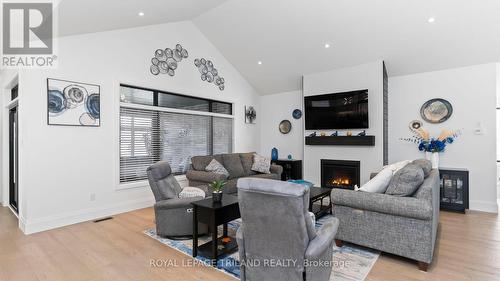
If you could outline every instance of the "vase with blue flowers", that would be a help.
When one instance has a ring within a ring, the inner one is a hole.
[[[459,136],[460,132],[456,130],[442,130],[440,134],[437,138],[431,137],[428,131],[427,131],[422,128],[418,128],[420,129],[414,130],[415,135],[410,138],[406,138],[400,139],[405,141],[418,144],[418,150],[426,153],[426,159],[431,160],[433,170],[439,168],[439,153],[444,152],[447,145],[453,143],[458,136]]]

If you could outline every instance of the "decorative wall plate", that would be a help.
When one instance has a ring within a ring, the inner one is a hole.
[[[299,109],[295,109],[294,111],[293,109],[292,115],[294,119],[300,119],[302,116],[302,111]]]
[[[419,120],[414,120],[410,122],[409,127],[411,131],[415,131],[420,129],[423,125],[421,121]]]
[[[423,104],[420,110],[421,117],[426,121],[430,123],[440,123],[444,122],[449,119],[453,112],[453,108],[450,102],[446,100],[439,98],[435,98],[437,99],[432,99],[428,101]]]
[[[290,121],[288,120],[284,120],[280,122],[279,127],[279,131],[283,134],[287,134],[291,131],[292,127],[292,125]]]

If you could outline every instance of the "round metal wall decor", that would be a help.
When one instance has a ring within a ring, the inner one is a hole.
[[[428,101],[423,104],[420,110],[421,117],[426,121],[430,123],[440,123],[444,122],[449,119],[453,112],[453,108],[450,102],[446,100],[439,98],[435,98],[437,99],[432,99]]]
[[[420,129],[423,125],[421,121],[419,120],[414,120],[410,122],[409,126],[410,130],[415,131]]]
[[[279,131],[283,134],[287,134],[291,131],[292,125],[290,121],[288,120],[284,120],[280,122],[279,127]]]
[[[295,109],[294,111],[293,109],[292,116],[295,119],[300,119],[302,116],[302,111],[299,109]]]

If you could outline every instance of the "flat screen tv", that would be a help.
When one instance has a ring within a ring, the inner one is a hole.
[[[356,91],[310,96],[304,98],[305,116],[305,126],[306,130],[353,129],[365,129],[369,127],[368,110],[368,90],[359,90]]]

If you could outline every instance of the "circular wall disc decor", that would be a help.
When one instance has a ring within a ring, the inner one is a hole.
[[[299,109],[295,109],[294,111],[293,109],[292,115],[294,119],[300,119],[302,116],[302,111]]]
[[[415,131],[420,129],[423,125],[421,121],[419,120],[414,120],[410,122],[409,126],[410,130]]]
[[[444,122],[449,119],[453,112],[453,108],[450,102],[446,100],[439,98],[435,98],[437,99],[432,99],[428,101],[423,104],[420,110],[421,117],[426,121],[430,123],[440,123]]]
[[[287,134],[291,131],[292,125],[290,121],[288,120],[284,120],[280,122],[279,127],[279,131],[283,134]]]

